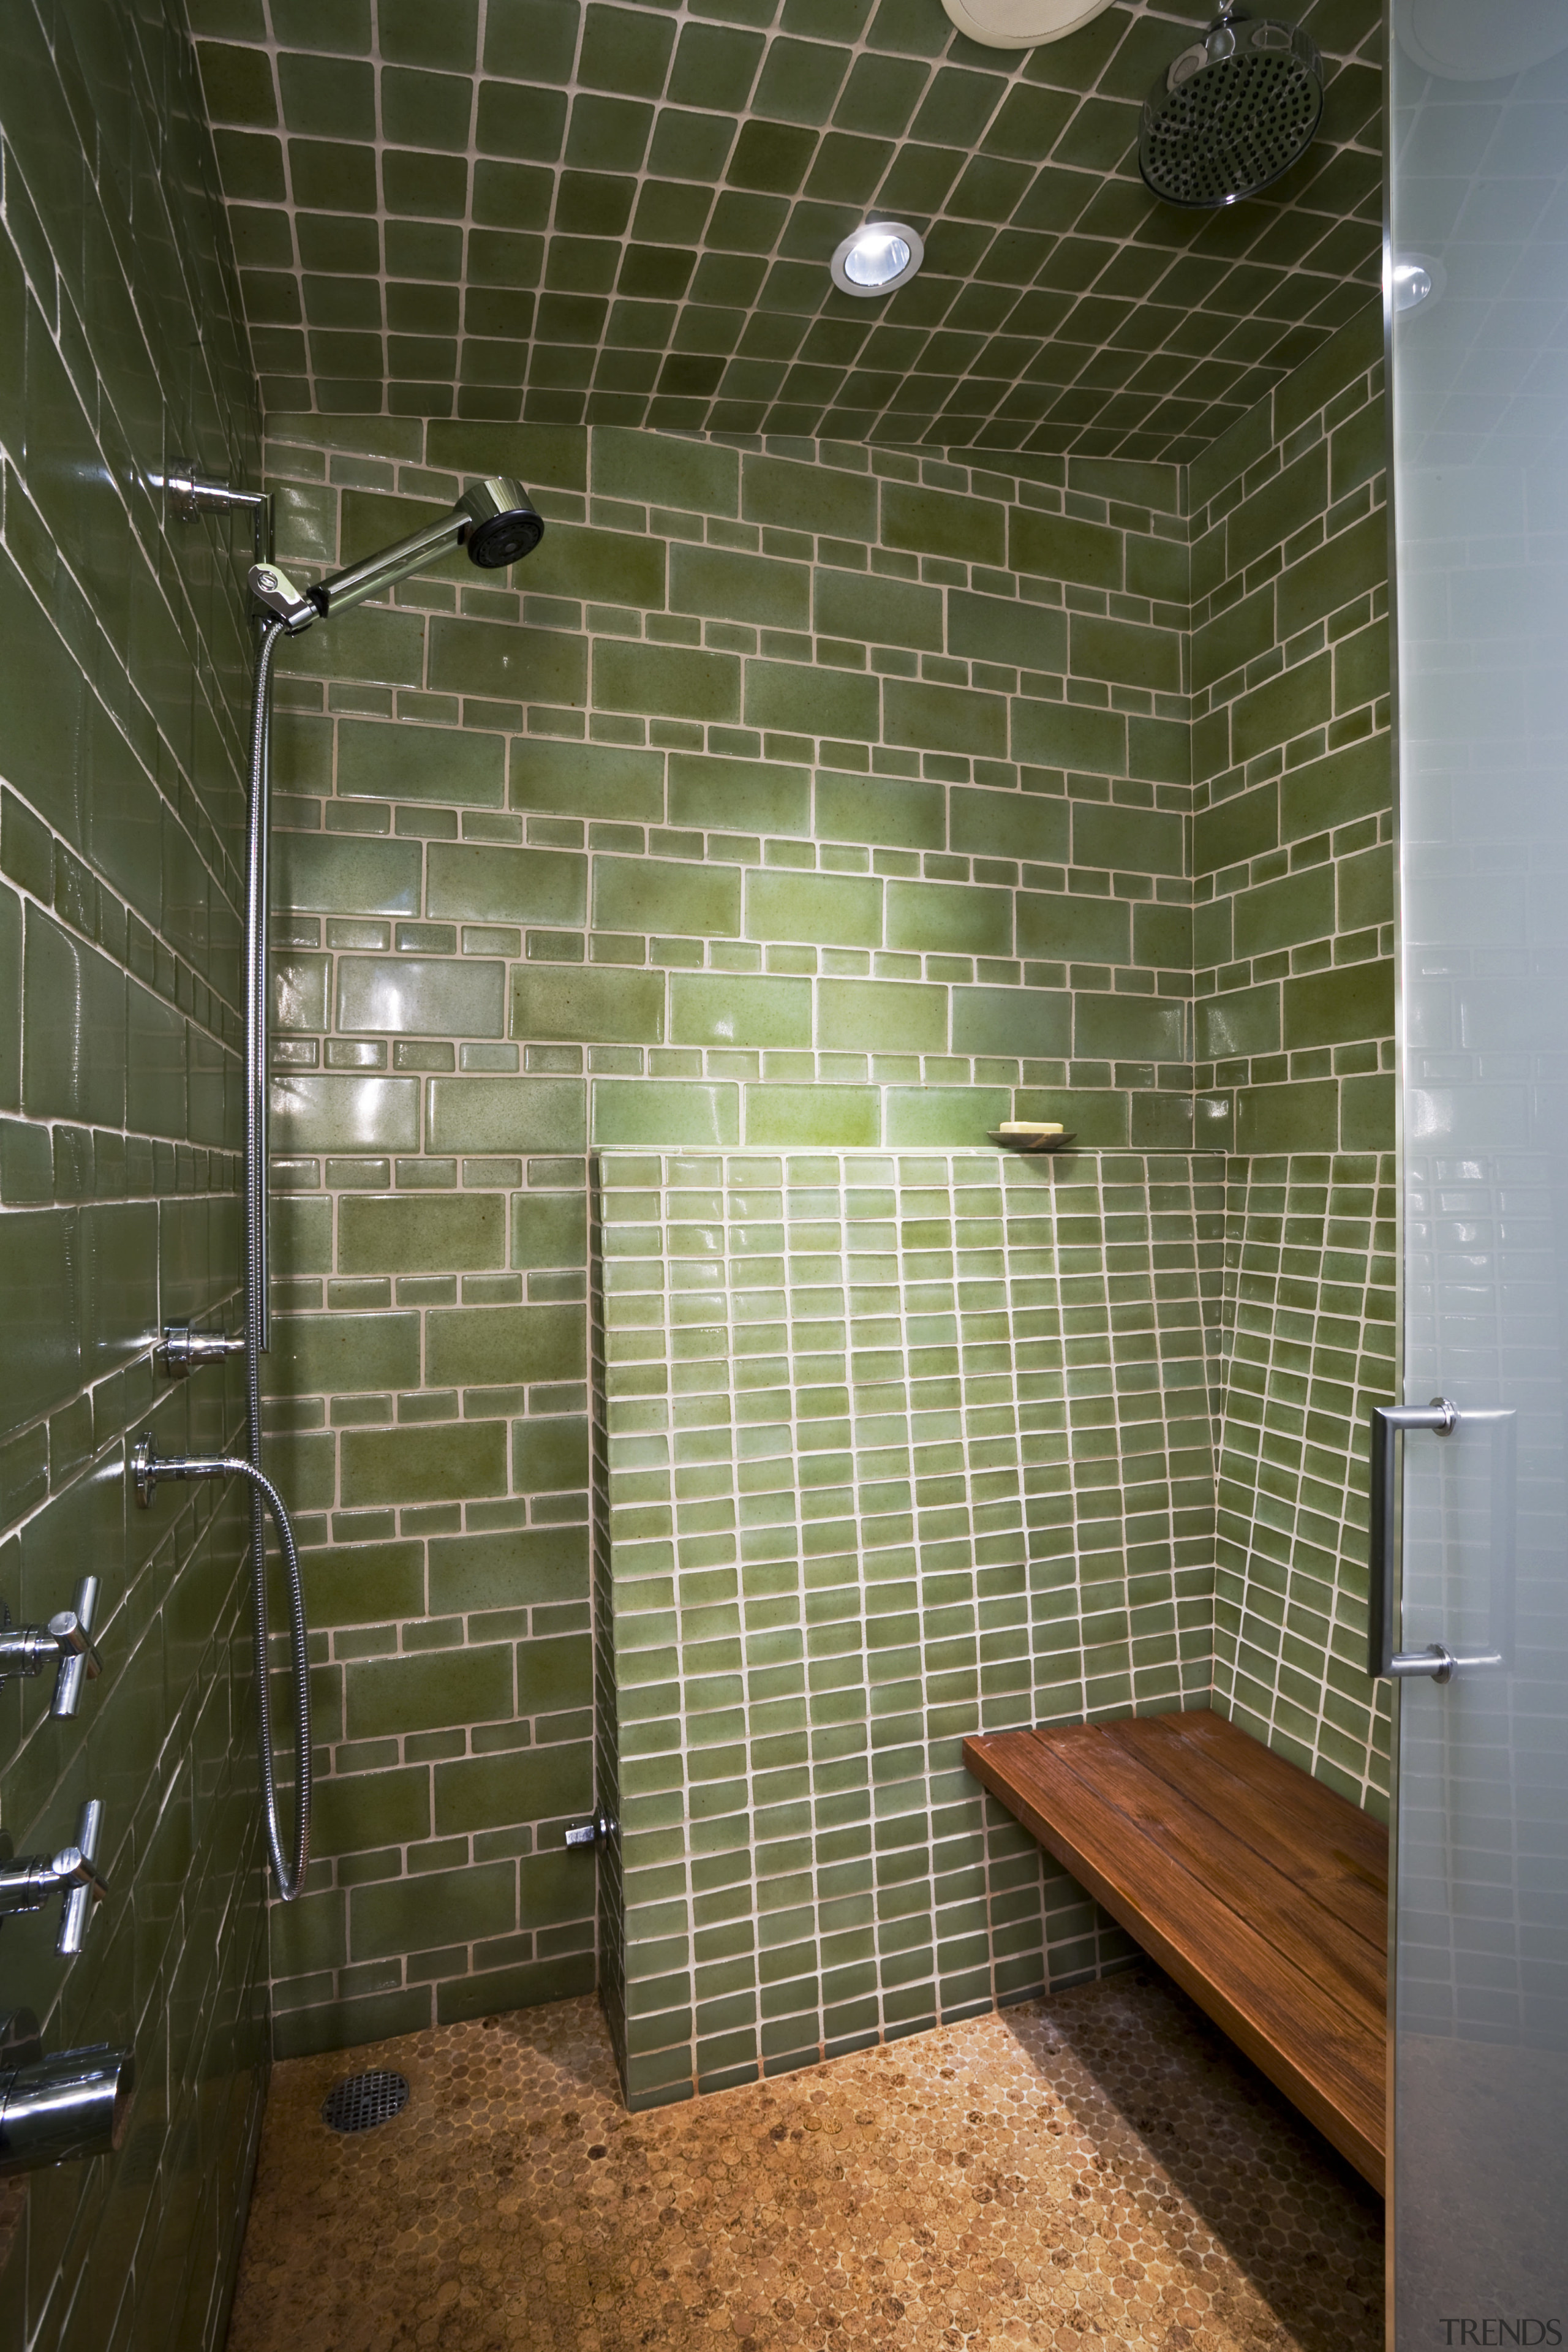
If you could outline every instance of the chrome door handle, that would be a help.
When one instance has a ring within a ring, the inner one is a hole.
[[[1370,1568],[1368,1672],[1373,1678],[1428,1678],[1446,1685],[1459,1668],[1504,1666],[1506,1649],[1494,1646],[1483,1652],[1456,1653],[1439,1641],[1420,1651],[1394,1651],[1394,1580],[1398,1489],[1396,1442],[1401,1432],[1427,1431],[1447,1437],[1464,1421],[1489,1424],[1506,1441],[1500,1462],[1494,1457],[1493,1566],[1492,1642],[1510,1643],[1509,1624],[1511,1609],[1511,1503],[1498,1486],[1500,1478],[1511,1488],[1513,1410],[1485,1409],[1463,1413],[1446,1398],[1436,1397],[1426,1407],[1373,1407],[1371,1412],[1369,1562]],[[1501,1612],[1496,1606],[1500,1572],[1504,1588]]]

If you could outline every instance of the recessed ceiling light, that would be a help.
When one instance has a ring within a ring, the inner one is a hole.
[[[969,38],[989,47],[1021,48],[1059,39],[1083,26],[1110,5],[1110,0],[942,0],[948,16]]]
[[[858,297],[879,296],[892,291],[916,274],[924,257],[923,239],[914,228],[900,221],[873,221],[842,241],[834,253],[830,266],[833,281],[843,292]]]

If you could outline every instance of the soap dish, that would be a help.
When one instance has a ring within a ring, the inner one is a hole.
[[[998,1129],[989,1131],[989,1139],[999,1147],[1031,1152],[1060,1150],[1071,1145],[1076,1139],[1076,1134],[1052,1123],[1016,1121],[1004,1123]]]

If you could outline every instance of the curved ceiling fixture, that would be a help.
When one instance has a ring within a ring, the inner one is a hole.
[[[830,267],[834,283],[842,292],[860,298],[880,296],[891,292],[913,277],[924,259],[924,241],[918,231],[903,222],[879,220],[868,223],[841,242],[832,256]]]
[[[947,16],[961,31],[976,43],[996,48],[1023,48],[1062,38],[1089,23],[1110,5],[1110,0],[942,0]]]
[[[1394,31],[1401,47],[1418,67],[1447,80],[1491,81],[1512,78],[1548,60],[1568,47],[1568,34],[1560,0],[1489,0],[1481,7],[1473,0],[1394,0]]]

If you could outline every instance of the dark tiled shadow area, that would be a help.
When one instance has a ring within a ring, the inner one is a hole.
[[[1380,2253],[1369,2201],[1152,1973],[1119,1979],[674,2108],[628,2116],[618,2098],[605,2026],[592,2000],[570,2001],[279,2066],[275,2074],[228,2352],[687,2352],[730,2344],[789,2352],[1000,2352],[1012,2346],[1173,2352],[1374,2352]],[[374,2065],[401,2068],[414,2088],[406,2111],[375,2131],[345,2138],[321,2123],[321,2100],[342,2074]]]

